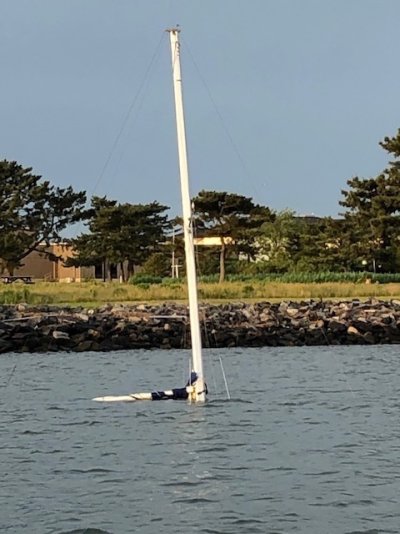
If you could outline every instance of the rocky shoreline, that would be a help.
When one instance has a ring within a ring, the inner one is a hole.
[[[233,347],[374,344],[400,344],[400,301],[358,300],[336,302],[309,300],[311,301],[271,303],[203,305],[200,309],[203,343],[205,347]],[[92,310],[46,306],[35,307],[22,304],[14,306],[0,306],[0,353],[16,352],[97,351],[111,351],[131,349],[178,349],[190,347],[190,335],[187,306],[172,303],[160,305],[108,305]]]

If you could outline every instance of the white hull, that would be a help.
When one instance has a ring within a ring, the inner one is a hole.
[[[132,394],[116,396],[103,396],[94,398],[91,400],[98,402],[131,402],[147,400],[152,400],[151,393],[132,393]]]

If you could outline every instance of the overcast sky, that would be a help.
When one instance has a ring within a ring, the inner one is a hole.
[[[337,215],[341,210],[338,203],[348,178],[376,176],[387,164],[388,156],[377,144],[387,135],[392,137],[400,126],[400,70],[398,66],[400,2],[396,0],[0,0],[0,39],[1,85],[0,114],[0,157],[31,167],[54,185],[68,186],[123,202],[146,203],[154,200],[171,207],[171,216],[181,213],[169,43],[165,28],[181,25],[183,78],[192,194],[197,194],[201,189],[227,191],[252,197],[254,201],[276,210],[289,208],[300,214]]]

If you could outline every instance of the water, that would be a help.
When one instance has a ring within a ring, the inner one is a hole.
[[[356,347],[273,348],[206,351],[209,388],[220,393],[204,406],[175,401],[101,405],[90,401],[93,396],[183,385],[188,356],[187,352],[139,351],[112,353],[4,355],[0,359],[0,402],[0,531],[8,533],[165,533],[250,534],[265,533],[367,534],[399,532],[400,516],[399,409],[400,405],[399,348],[395,346]],[[218,358],[222,356],[233,399],[226,401]]]

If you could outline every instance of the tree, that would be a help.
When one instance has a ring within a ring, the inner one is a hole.
[[[383,141],[382,141],[378,144],[388,152],[388,153],[393,154],[394,157],[399,158],[400,156],[400,129],[398,129],[396,136],[391,138],[386,136]],[[396,165],[399,163],[393,163],[392,161],[392,165]]]
[[[167,250],[163,252],[155,252],[149,256],[142,266],[140,274],[152,275],[153,276],[164,277],[171,276],[171,259],[170,255]]]
[[[124,281],[133,274],[134,265],[139,265],[145,262],[151,254],[160,250],[160,244],[165,241],[165,232],[170,226],[167,216],[162,213],[169,208],[156,202],[144,205],[140,204],[120,204],[105,198],[93,197],[88,226],[90,233],[81,235],[71,241],[76,254],[73,259],[69,260],[68,264],[79,265],[92,265],[101,261],[107,266],[108,272],[110,264],[119,264]]]
[[[343,219],[333,219],[330,217],[304,217],[301,231],[299,235],[299,250],[294,268],[297,271],[306,271],[310,272],[325,271],[339,271],[352,270],[353,266],[352,260],[352,256],[349,251],[349,236],[346,230],[346,221]]]
[[[257,250],[257,256],[260,260],[265,262],[264,266],[270,271],[279,272],[284,272],[290,269],[296,261],[299,249],[299,245],[301,230],[304,224],[291,210],[284,210],[275,214],[273,218],[263,223],[260,227],[256,242]]]
[[[91,207],[88,211],[88,225],[90,233],[80,235],[70,241],[74,251],[74,256],[67,259],[65,263],[66,266],[84,266],[103,265],[103,275],[104,279],[111,279],[111,264],[119,261],[115,259],[113,238],[110,232],[104,232],[104,228],[107,224],[107,217],[110,211],[117,205],[116,201],[107,199],[106,197],[99,197],[93,196],[91,202]]]
[[[69,225],[77,222],[87,217],[84,207],[86,200],[86,192],[73,192],[72,186],[64,189],[52,186],[48,181],[43,181],[41,176],[32,174],[32,168],[25,168],[14,161],[2,160],[0,165],[0,269],[13,274],[14,269],[21,265],[22,260],[33,251],[39,250],[39,245],[44,244],[48,245],[52,242],[59,242],[63,239],[60,233]],[[40,249],[40,253],[50,255],[46,250]]]
[[[399,269],[398,254],[400,230],[400,161],[389,162],[388,168],[375,178],[363,179],[355,177],[347,181],[350,189],[341,191],[344,197],[340,204],[349,210],[345,214],[347,226],[353,237],[353,243],[359,242],[358,246],[352,247],[358,250],[359,260],[371,261],[375,265],[386,271],[394,271]],[[383,148],[396,157],[400,157],[400,129],[395,138],[386,138],[380,144]]]
[[[261,226],[265,221],[270,220],[273,216],[268,208],[253,204],[252,199],[241,195],[224,192],[208,191],[203,190],[193,199],[196,222],[202,235],[206,236],[219,237],[221,243],[219,257],[220,274],[219,281],[223,281],[225,277],[225,265],[228,249],[232,249],[251,256],[254,252],[255,230]]]

